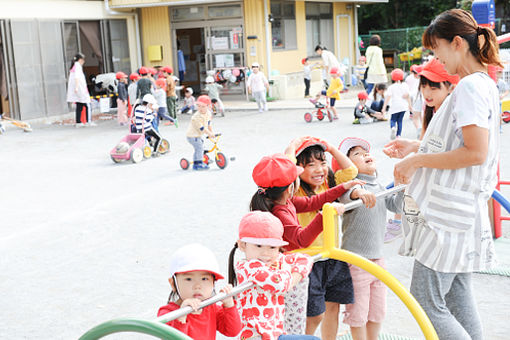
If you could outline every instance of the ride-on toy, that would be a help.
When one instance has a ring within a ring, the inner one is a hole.
[[[121,139],[117,145],[110,151],[110,155],[113,162],[118,163],[124,160],[130,160],[134,163],[138,163],[145,158],[150,158],[153,153],[153,144],[149,141],[147,139],[144,133],[130,133]],[[169,150],[169,144],[168,140],[162,138],[158,151],[159,154],[166,154]]]
[[[218,141],[221,134],[215,134],[215,139],[210,139],[209,137],[205,137],[213,143],[212,147],[208,150],[204,149],[204,153],[203,160],[204,164],[210,164],[216,161],[216,165],[221,169],[225,169],[228,164],[228,160],[232,161],[235,160],[235,157],[231,157],[228,159],[220,150],[218,146]],[[186,170],[194,163],[189,161],[185,158],[180,159],[180,165],[183,170]],[[214,159],[211,159],[209,155],[212,151],[214,154]]]
[[[316,109],[311,112],[307,112],[304,114],[304,118],[307,123],[310,123],[313,119],[314,115],[319,121],[322,121],[326,115],[331,123],[333,120],[333,116],[329,109],[329,106],[318,101],[312,100],[309,101],[314,105]]]

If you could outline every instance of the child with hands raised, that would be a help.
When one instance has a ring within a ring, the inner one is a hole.
[[[169,299],[168,304],[159,309],[158,317],[183,307],[190,306],[194,311],[189,314],[166,323],[194,339],[202,339],[211,340],[216,339],[216,330],[228,337],[235,337],[242,329],[239,313],[233,298],[229,297],[223,300],[221,306],[215,303],[199,310],[200,303],[209,298],[214,294],[215,281],[224,278],[219,272],[219,267],[213,253],[208,249],[199,244],[190,244],[180,248],[172,255],[170,263],[170,275],[169,282],[172,289]],[[233,286],[229,284],[219,291],[229,294]]]

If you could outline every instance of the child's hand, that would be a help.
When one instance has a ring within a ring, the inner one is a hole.
[[[230,308],[234,306],[234,301],[232,296],[228,297],[223,300],[222,301],[223,307],[228,308]],[[231,292],[234,287],[230,284],[228,284],[219,291],[226,294],[232,293]]]
[[[345,205],[340,203],[335,202],[333,203],[332,204],[333,208],[336,210],[338,215],[341,216],[345,211]]]
[[[361,199],[367,208],[372,208],[375,206],[376,202],[376,198],[375,194],[366,190],[362,188],[359,188],[354,190],[351,194],[351,198],[354,199]]]
[[[291,274],[292,280],[291,279],[291,284],[289,288],[290,289],[292,288],[303,279],[303,276],[299,273],[295,272]]]
[[[362,185],[366,184],[366,182],[358,179],[354,179],[356,180],[353,180],[343,183],[343,185],[346,190],[350,189],[355,186],[358,185]]]
[[[182,302],[181,307],[182,308],[189,306],[194,310],[195,314],[200,314],[199,307],[201,301],[198,299],[193,298],[191,299],[186,299]],[[182,323],[186,323],[187,317],[186,315],[183,316],[178,318],[177,320]]]

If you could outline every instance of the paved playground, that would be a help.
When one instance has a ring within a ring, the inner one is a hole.
[[[0,209],[0,289],[2,293],[0,315],[0,339],[76,339],[86,331],[101,322],[120,317],[154,318],[159,307],[165,304],[168,297],[168,257],[176,247],[189,242],[200,242],[213,250],[225,272],[228,253],[236,240],[237,227],[241,216],[248,211],[248,203],[256,188],[251,178],[252,168],[263,155],[282,151],[292,138],[307,134],[321,137],[336,145],[346,136],[358,136],[370,141],[377,159],[381,183],[391,183],[393,161],[382,154],[381,148],[389,139],[390,132],[388,124],[352,125],[352,109],[347,101],[339,110],[341,118],[333,123],[315,121],[309,124],[303,120],[303,108],[275,110],[260,114],[256,111],[242,110],[227,113],[227,117],[212,120],[214,131],[223,133],[220,146],[226,155],[236,157],[223,171],[212,165],[208,172],[182,171],[179,166],[180,157],[192,157],[192,148],[184,138],[190,116],[180,116],[180,127],[161,126],[161,133],[171,142],[171,152],[164,156],[147,160],[139,164],[114,164],[109,157],[109,151],[128,130],[111,121],[99,121],[97,127],[79,129],[69,126],[36,124],[31,134],[12,129],[0,137],[1,180]],[[507,320],[510,307],[510,277],[474,274],[476,296],[487,340],[508,339],[510,325]],[[415,338],[424,338],[412,316],[394,294],[390,292],[383,332]],[[400,240],[385,246],[387,269],[409,288],[413,260],[396,255]],[[502,127],[501,172],[510,179],[510,149],[505,144],[510,138],[510,124]],[[406,119],[402,136],[413,138],[416,132],[410,121]],[[110,337],[118,339],[138,339],[144,336],[124,334]],[[503,266],[510,267],[510,251],[501,256]],[[510,227],[506,224],[505,236],[510,238]],[[270,108],[279,108],[279,103],[271,103]],[[510,198],[510,188],[502,192]],[[303,102],[302,107],[313,107]]]

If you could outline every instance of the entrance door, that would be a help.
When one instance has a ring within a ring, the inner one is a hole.
[[[206,72],[207,68],[204,45],[204,28],[186,28],[184,29],[177,29],[176,32],[177,49],[176,70],[175,74],[179,77],[181,85],[193,88],[194,94],[201,94],[202,85],[205,81]],[[179,68],[180,64],[178,61],[179,55],[181,53],[184,60],[185,69]]]

